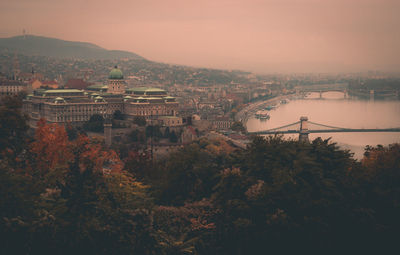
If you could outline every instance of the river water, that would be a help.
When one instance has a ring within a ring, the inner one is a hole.
[[[290,101],[286,104],[280,104],[275,109],[270,111],[271,118],[265,121],[257,119],[253,116],[247,121],[246,125],[248,132],[265,130],[275,128],[299,121],[301,116],[307,116],[310,121],[326,125],[345,128],[391,128],[400,127],[400,101],[372,101],[353,99],[343,99],[343,93],[337,92],[325,92],[321,100],[319,93],[311,93],[304,99],[299,99]],[[342,148],[349,149],[354,153],[354,158],[361,159],[366,145],[376,146],[377,144],[386,145],[400,141],[400,132],[392,133],[333,133],[309,134],[310,140],[320,137],[324,139],[331,137],[333,142],[335,142]],[[298,138],[298,135],[284,135],[287,137]]]

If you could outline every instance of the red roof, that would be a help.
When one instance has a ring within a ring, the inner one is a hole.
[[[43,80],[42,85],[50,85],[57,84],[58,86],[58,82],[56,81],[44,81]]]
[[[27,83],[31,84],[36,81],[39,81],[40,83],[40,80],[36,78],[33,78],[27,81],[29,82]]]
[[[88,87],[88,86],[92,84],[80,79],[69,79],[65,85],[65,88],[82,89],[84,89]]]

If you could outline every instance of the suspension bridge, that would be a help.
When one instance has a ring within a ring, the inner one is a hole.
[[[348,128],[336,127],[317,123],[309,121],[307,117],[301,117],[300,121],[275,128],[263,131],[249,132],[251,134],[261,135],[276,134],[292,134],[299,133],[299,141],[308,141],[308,134],[313,133],[327,133],[350,132],[400,132],[400,127],[379,129],[380,128],[371,129],[373,128]]]

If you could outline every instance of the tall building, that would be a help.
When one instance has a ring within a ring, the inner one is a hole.
[[[13,79],[16,80],[17,80],[19,75],[21,71],[20,70],[18,58],[16,53],[14,54],[13,65]]]

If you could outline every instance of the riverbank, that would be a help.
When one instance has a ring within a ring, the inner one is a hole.
[[[249,117],[250,117],[257,111],[263,108],[267,105],[274,104],[278,104],[281,100],[286,99],[292,100],[295,96],[296,95],[292,94],[290,95],[278,95],[272,98],[265,100],[253,103],[252,103],[244,108],[235,115],[235,121],[240,121],[246,129],[246,124]]]
[[[306,98],[298,100],[292,100],[287,104],[279,106],[275,110],[270,112],[271,118],[267,121],[261,121],[250,115],[249,119],[246,123],[246,127],[249,132],[254,132],[271,129],[287,125],[298,121],[301,116],[307,116],[310,121],[321,124],[349,129],[383,129],[396,128],[400,127],[400,101],[375,101],[351,99],[347,100],[340,99],[340,94],[332,92],[325,94],[326,99],[318,100],[310,100]],[[309,138],[311,142],[318,137],[325,139],[329,138],[343,149],[349,149],[356,154],[353,157],[360,160],[363,156],[365,145],[376,146],[379,144],[386,146],[392,143],[400,142],[400,138],[399,133],[391,132],[373,132],[369,133],[343,132],[336,132],[332,133],[310,133]],[[298,135],[294,134],[284,136],[290,138],[296,139]],[[319,127],[308,124],[309,129],[317,129]]]

